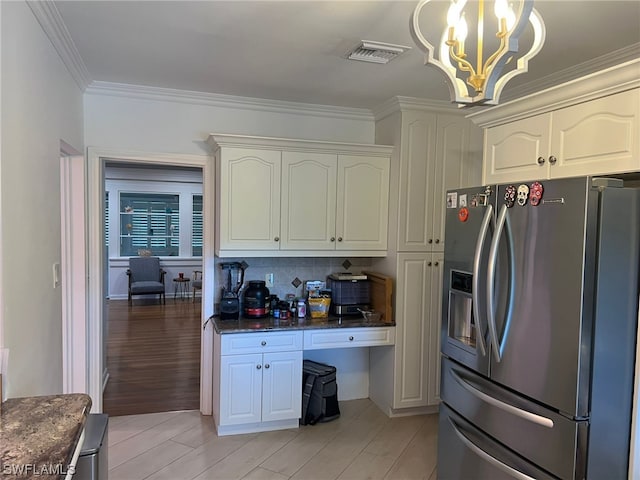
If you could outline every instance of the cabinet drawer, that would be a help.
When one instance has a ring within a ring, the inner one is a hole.
[[[365,327],[361,328],[346,328],[323,330],[308,330],[304,331],[304,350],[336,348],[363,347],[370,346],[393,345],[395,341],[395,331],[394,327],[374,327],[370,328]]]
[[[227,334],[221,336],[221,354],[226,355],[256,353],[275,352],[302,350],[302,341],[303,339],[301,331],[284,331],[282,332],[263,332],[249,333]]]

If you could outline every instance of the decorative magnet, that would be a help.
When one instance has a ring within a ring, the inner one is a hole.
[[[517,202],[519,206],[525,206],[529,197],[529,188],[526,184],[522,184],[518,187],[517,192]]]
[[[459,221],[464,222],[465,222],[468,220],[469,212],[467,207],[463,207],[459,209],[458,213],[458,217]]]
[[[543,195],[544,189],[541,183],[537,181],[531,184],[529,197],[529,201],[532,206],[538,206],[541,200]]]
[[[505,205],[509,208],[514,207],[517,192],[516,187],[512,185],[506,187],[504,197]]]

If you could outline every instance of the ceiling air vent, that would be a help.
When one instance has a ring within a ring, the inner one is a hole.
[[[410,49],[410,47],[363,40],[355,49],[348,54],[348,59],[376,63],[385,64],[399,55]]]

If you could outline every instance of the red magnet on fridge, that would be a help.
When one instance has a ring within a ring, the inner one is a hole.
[[[464,222],[465,222],[468,220],[469,212],[467,207],[463,207],[459,209],[458,213],[458,217],[459,221]]]
[[[538,206],[543,196],[544,188],[541,183],[536,181],[537,182],[532,183],[530,188],[529,199],[529,203],[533,206]]]

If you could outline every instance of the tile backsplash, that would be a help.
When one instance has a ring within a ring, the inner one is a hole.
[[[221,262],[244,261],[247,265],[244,281],[245,285],[251,280],[265,280],[265,275],[272,272],[274,280],[273,287],[269,287],[270,293],[282,298],[287,294],[291,293],[297,296],[302,296],[304,284],[307,280],[325,280],[328,275],[335,272],[345,272],[358,273],[371,267],[372,261],[370,257],[360,258],[331,257],[327,258],[299,257],[276,258],[264,257],[230,258],[215,258],[216,272],[215,303],[219,302],[221,295],[221,287],[226,284],[226,280],[219,265]],[[302,283],[296,287],[293,283],[297,277]]]

